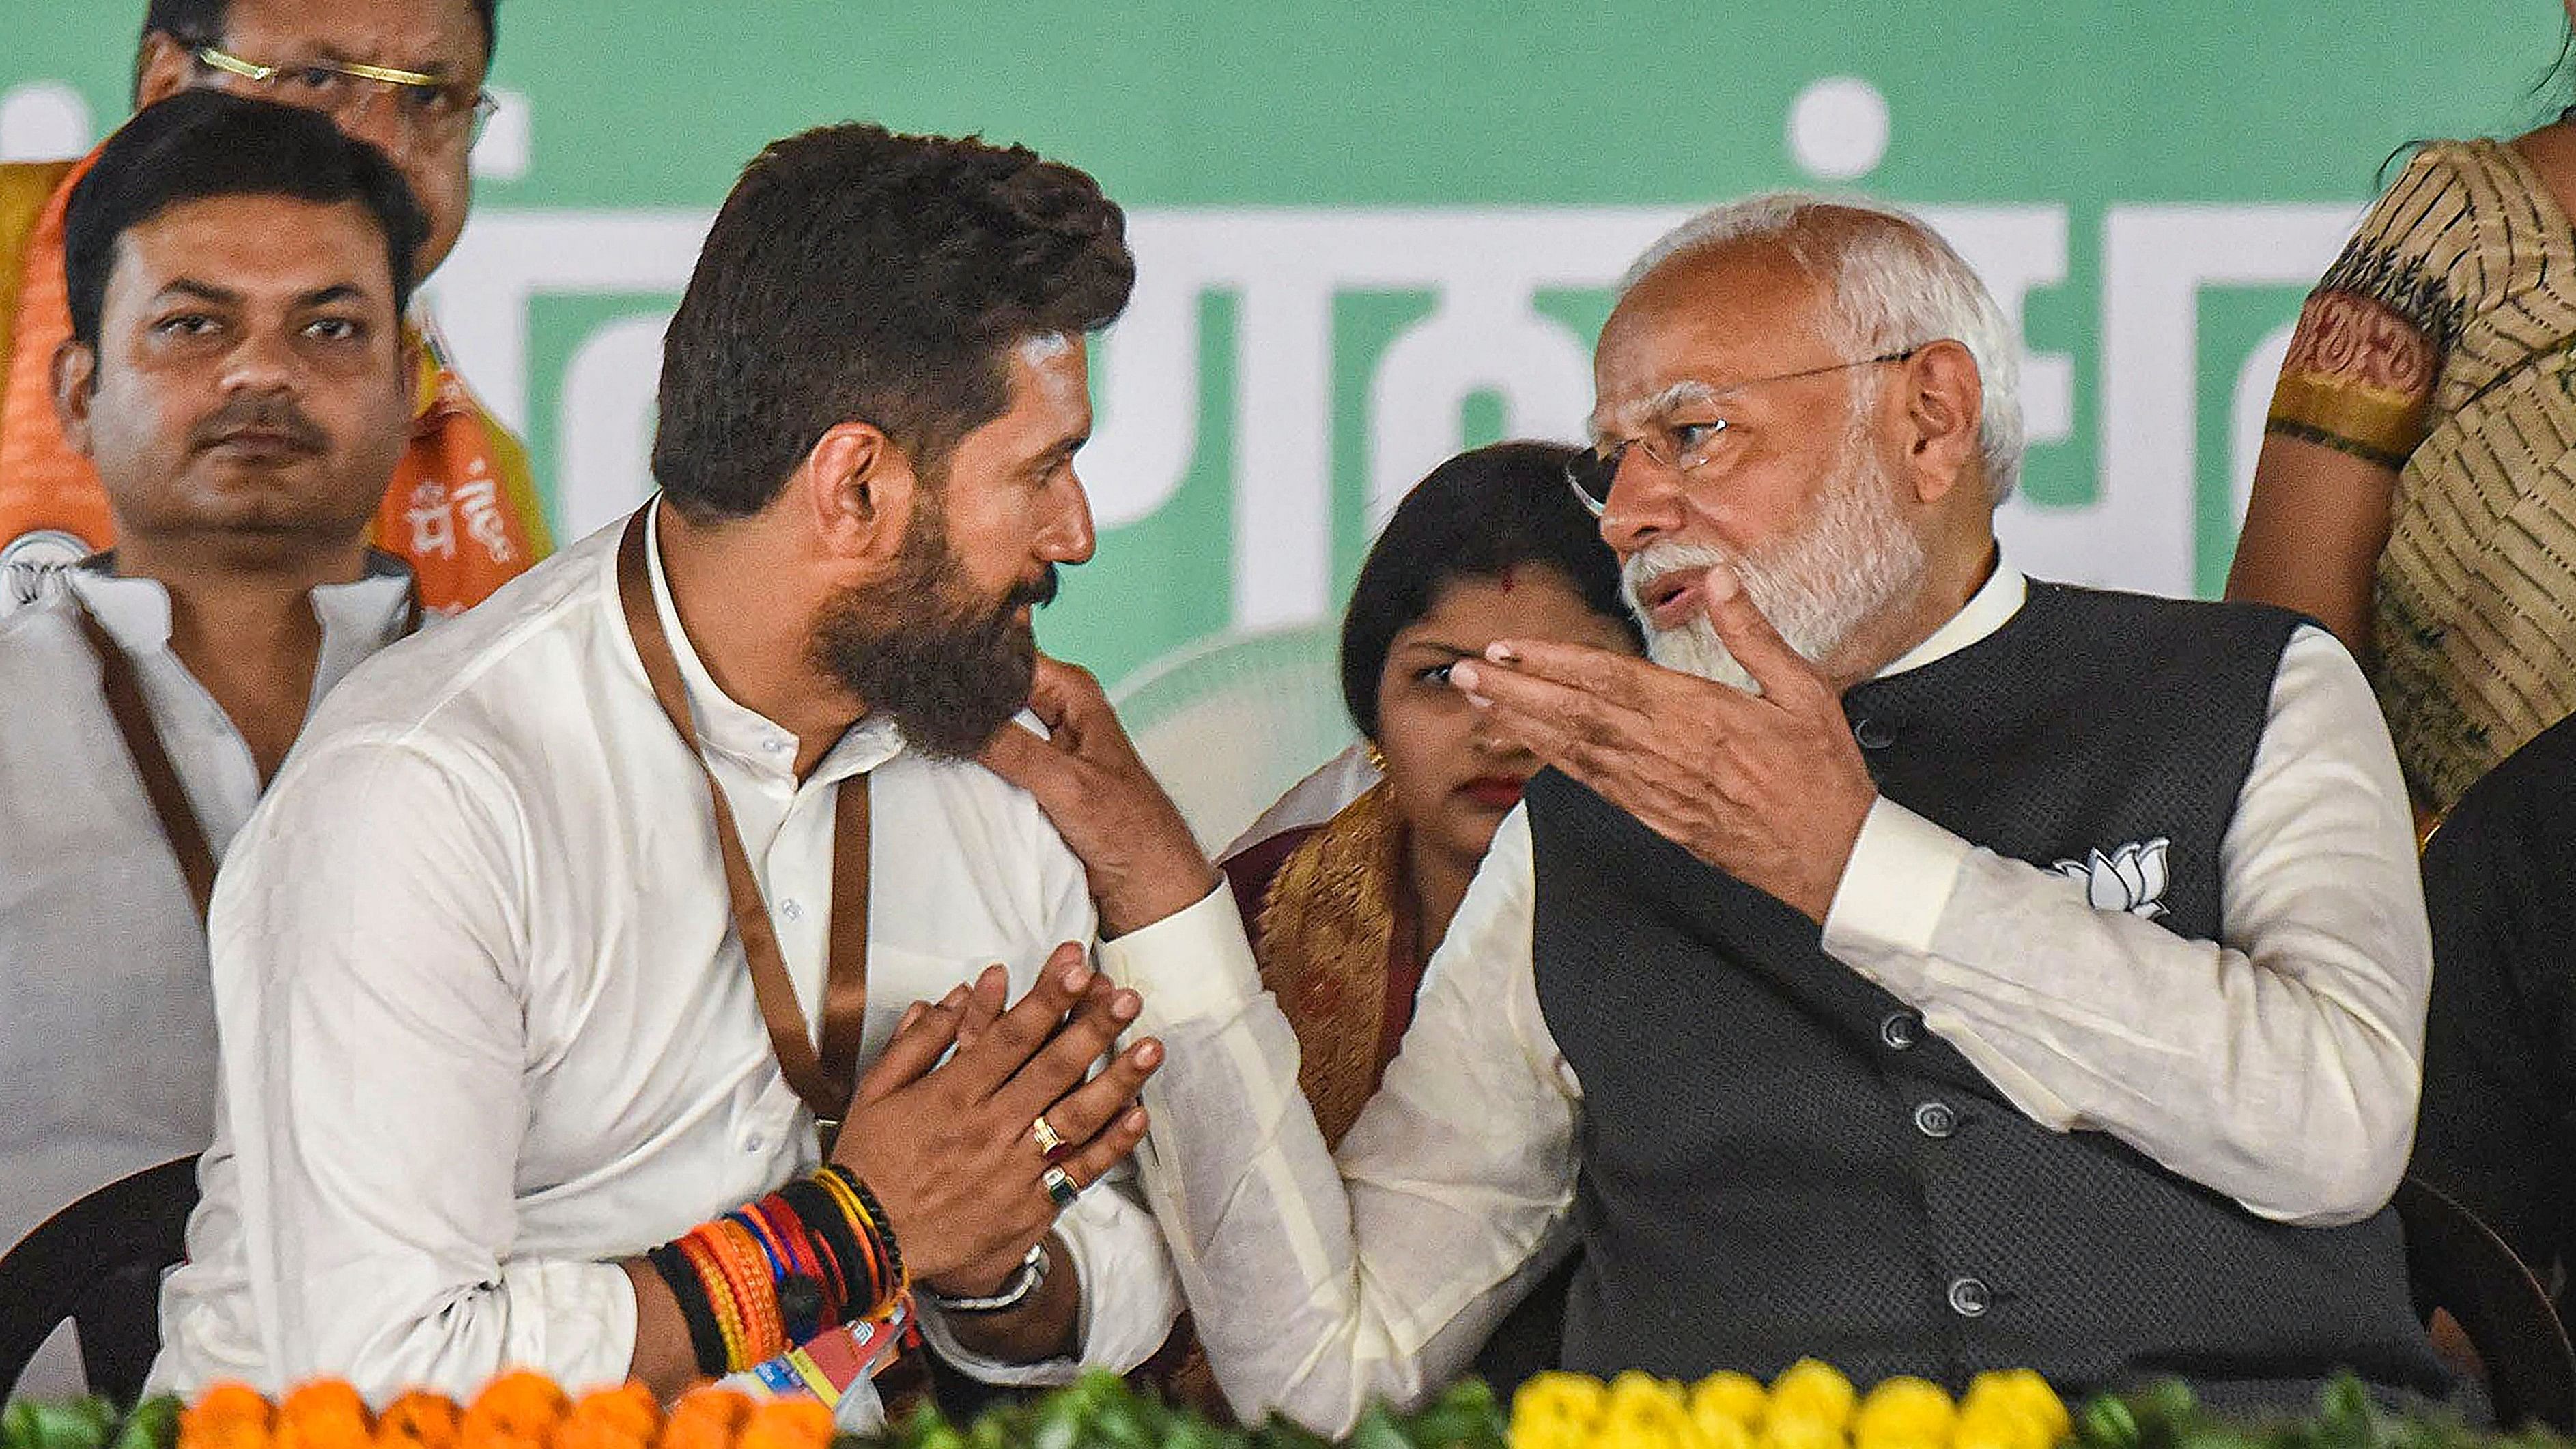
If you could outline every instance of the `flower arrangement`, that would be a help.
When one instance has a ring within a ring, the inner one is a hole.
[[[1484,1383],[1468,1380],[1412,1414],[1372,1409],[1345,1442],[1348,1449],[2576,1449],[2571,1441],[2538,1429],[2506,1434],[2475,1430],[2445,1412],[2393,1414],[2348,1376],[2325,1387],[2313,1411],[2252,1418],[2211,1414],[2180,1383],[2094,1398],[2073,1416],[2040,1376],[2023,1370],[1979,1375],[1956,1401],[1936,1384],[1900,1376],[1861,1391],[1832,1367],[1808,1359],[1766,1384],[1740,1373],[1719,1373],[1687,1386],[1629,1372],[1606,1381],[1569,1373],[1542,1373],[1521,1388],[1507,1418]],[[241,1386],[216,1388],[189,1405],[161,1397],[123,1414],[102,1401],[12,1402],[0,1416],[0,1449],[1024,1449],[1334,1449],[1327,1441],[1280,1419],[1253,1428],[1217,1424],[1103,1372],[1031,1400],[996,1406],[960,1427],[925,1405],[876,1436],[836,1435],[829,1413],[810,1397],[757,1400],[714,1387],[694,1391],[666,1411],[638,1384],[571,1397],[542,1375],[507,1373],[463,1406],[438,1393],[408,1393],[376,1413],[344,1382],[310,1383],[275,1403]]]
[[[1886,1379],[1863,1396],[1840,1371],[1810,1358],[1788,1368],[1767,1387],[1745,1373],[1717,1372],[1688,1387],[1630,1370],[1606,1383],[1585,1375],[1545,1372],[1525,1383],[1514,1398],[1509,1430],[1511,1449],[2050,1449],[2070,1432],[2070,1413],[2042,1378],[2026,1370],[1981,1374],[1957,1402],[1939,1385],[1911,1376]]]
[[[12,1403],[0,1420],[0,1449],[830,1449],[836,1435],[830,1413],[816,1399],[797,1397],[758,1401],[729,1390],[703,1387],[665,1411],[640,1383],[570,1398],[548,1378],[531,1372],[499,1375],[466,1406],[433,1392],[408,1392],[374,1414],[352,1386],[334,1379],[305,1384],[275,1403],[239,1384],[215,1387],[184,1408],[176,1398],[149,1399],[123,1417],[96,1398],[65,1404]]]

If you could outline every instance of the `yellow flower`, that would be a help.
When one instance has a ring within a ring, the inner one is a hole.
[[[1741,1372],[1721,1371],[1708,1375],[1691,1390],[1690,1405],[1694,1419],[1705,1429],[1709,1423],[1719,1419],[1728,1420],[1746,1428],[1759,1427],[1767,1408],[1767,1393],[1759,1381]]]
[[[1957,1420],[1950,1449],[2050,1449],[2053,1441],[2046,1437],[2035,1419],[2018,1411],[1988,1405],[1971,1412],[1963,1411]]]
[[[1695,1412],[1692,1421],[1699,1449],[1760,1449],[1756,1431],[1741,1421],[1720,1415],[1702,1415]]]
[[[1551,1370],[1536,1374],[1522,1384],[1513,1399],[1509,1436],[1515,1449],[1561,1449],[1586,1443],[1600,1422],[1608,1397],[1607,1388],[1598,1380],[1582,1374]]]
[[[1854,1449],[1948,1449],[1957,1411],[1945,1389],[1918,1377],[1896,1376],[1879,1383],[1861,1402],[1853,1423]]]
[[[1621,1373],[1610,1383],[1599,1429],[1599,1441],[1604,1449],[1696,1449],[1696,1431],[1680,1386],[1632,1369]]]
[[[1813,1422],[1839,1435],[1849,1422],[1856,1396],[1854,1388],[1841,1372],[1815,1359],[1801,1359],[1779,1375],[1771,1386],[1769,1419],[1775,1425],[1785,1418],[1794,1422]]]
[[[1812,1414],[1797,1412],[1779,1403],[1775,1395],[1774,1404],[1756,1441],[1757,1449],[1848,1449],[1843,1425]]]
[[[1960,1405],[1957,1449],[2049,1449],[2068,1435],[2072,1420],[2062,1401],[2039,1374],[2026,1369],[1982,1373],[1974,1379]]]

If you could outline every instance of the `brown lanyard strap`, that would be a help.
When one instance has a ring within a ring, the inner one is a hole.
[[[148,710],[132,660],[74,592],[80,628],[98,663],[104,698],[193,901],[202,928],[207,920],[217,864],[207,835]],[[402,634],[406,637],[419,629],[423,611],[416,584],[409,592]]]
[[[838,1122],[852,1097],[866,1002],[870,839],[869,779],[863,774],[840,784],[836,807],[829,951],[819,1058],[795,995],[781,948],[724,790],[705,758],[691,721],[685,685],[654,600],[646,551],[649,502],[628,520],[620,545],[617,570],[621,603],[641,664],[665,715],[705,777],[737,932],[755,993],[783,1076],[821,1122]]]
[[[150,718],[132,661],[85,606],[78,608],[79,625],[99,664],[103,695],[193,901],[202,928],[207,916],[217,866],[209,841],[159,733]]]

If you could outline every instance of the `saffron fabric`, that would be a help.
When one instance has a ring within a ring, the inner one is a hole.
[[[114,546],[115,527],[96,469],[65,440],[53,407],[50,359],[71,334],[64,264],[63,214],[73,188],[96,155],[71,165],[0,167],[0,242],[18,236],[17,266],[8,268],[9,249],[0,245],[0,289],[11,301],[1,312],[0,355],[6,357],[5,392],[0,392],[0,562],[20,577],[0,577],[0,611],[36,592],[24,577],[32,564],[61,564]],[[446,616],[473,605],[541,559],[552,547],[525,447],[476,398],[457,373],[433,322],[418,308],[406,334],[419,355],[411,439],[379,508],[371,541],[413,569],[424,610]],[[36,192],[20,178],[53,176],[59,177],[29,225],[23,209]]]

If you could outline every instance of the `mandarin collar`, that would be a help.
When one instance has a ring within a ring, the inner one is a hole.
[[[168,649],[172,623],[168,588],[157,579],[115,573],[115,554],[110,550],[64,572],[65,583],[122,649],[133,655],[149,655]],[[307,592],[330,652],[331,641],[352,637],[369,639],[377,648],[401,636],[409,622],[413,592],[412,571],[397,558],[372,549],[367,552],[365,571],[354,581],[319,585]]]
[[[1996,565],[1989,576],[1962,608],[1913,648],[1876,672],[1872,679],[1884,679],[1929,665],[1990,637],[2017,614],[2027,598],[2027,578],[2003,559],[1999,546]]]
[[[648,570],[656,611],[676,659],[701,745],[756,775],[772,777],[792,788],[796,785],[794,767],[799,745],[796,734],[728,696],[712,678],[679,620],[659,553],[659,500],[646,510]],[[872,714],[850,728],[818,764],[808,783],[829,783],[870,771],[901,753],[905,741],[890,719]]]

